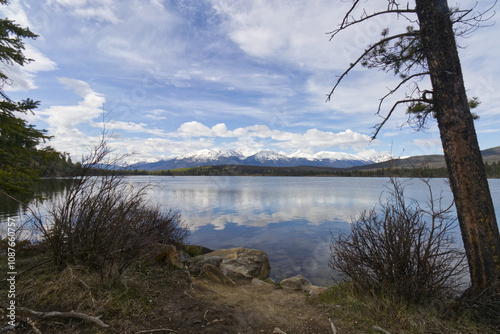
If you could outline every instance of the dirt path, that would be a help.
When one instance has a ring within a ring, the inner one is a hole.
[[[293,291],[281,289],[274,284],[260,282],[259,285],[250,281],[240,280],[235,287],[226,286],[203,280],[196,280],[193,285],[193,297],[201,302],[206,308],[203,321],[200,325],[200,333],[273,333],[276,327],[287,334],[296,333],[332,333],[328,319],[328,312],[326,308],[308,303],[306,293],[299,291]]]

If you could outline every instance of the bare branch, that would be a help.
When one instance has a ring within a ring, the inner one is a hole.
[[[389,1],[388,3],[387,10],[376,12],[369,15],[364,10],[362,15],[357,19],[351,16],[352,13],[359,3],[359,0],[356,0],[343,18],[342,22],[339,26],[339,28],[327,33],[327,34],[331,34],[330,40],[341,31],[353,25],[378,16],[388,14],[394,14],[401,15],[409,13],[416,13],[415,10],[408,7],[405,9],[399,9],[399,4],[394,1]]]
[[[347,74],[367,55],[373,50],[379,46],[383,44],[392,40],[404,37],[415,36],[416,36],[420,33],[418,32],[408,32],[400,34],[391,36],[383,39],[379,41],[365,50],[361,56],[353,63],[352,63],[346,71],[345,70],[341,76],[340,76],[335,85],[331,91],[327,96],[327,102],[330,101],[331,97],[333,94],[336,88]]]
[[[337,30],[339,31],[344,29],[346,29],[341,27],[344,27],[347,23],[348,25],[349,17],[349,16],[358,4],[359,2],[359,0],[355,0],[349,11],[348,11],[344,17],[342,22],[340,25],[340,29]],[[334,35],[336,34],[335,32]]]
[[[376,131],[375,132],[373,136],[372,134],[372,140],[374,140],[380,131],[383,126],[388,120],[398,105],[405,103],[418,102],[424,102],[424,100],[422,99],[407,99],[403,100],[400,100],[394,103],[393,107],[391,109],[388,114],[384,117],[383,121],[375,126]]]
[[[457,36],[466,37],[471,33],[478,29],[478,28],[491,26],[495,24],[493,23],[485,25],[481,24],[490,20],[496,13],[493,9],[499,1],[495,0],[493,4],[485,10],[480,12],[474,12],[474,11],[478,4],[478,1],[472,8],[465,10],[456,10],[452,12],[452,16],[455,15],[459,15],[452,19],[453,25],[458,24],[458,28],[455,28],[455,33]],[[472,16],[468,17],[473,11],[474,13]]]
[[[404,10],[389,10],[377,12],[369,15],[365,15],[361,17],[358,19],[353,19],[353,20],[349,22],[348,18],[344,16],[344,20],[338,29],[325,33],[331,35],[330,40],[330,41],[341,31],[346,29],[351,26],[381,15],[390,14],[396,14],[400,15],[408,13],[415,13],[415,10],[411,9],[406,9]]]
[[[385,99],[396,92],[401,86],[414,78],[421,76],[428,75],[431,73],[429,72],[425,72],[421,73],[417,73],[412,75],[405,78],[393,89],[388,92],[385,96],[380,99],[380,102],[378,107],[377,114],[379,114],[381,110],[381,107]]]
[[[158,329],[142,330],[135,333],[136,334],[144,334],[148,333],[163,332],[176,332],[175,330],[166,328],[162,328]]]

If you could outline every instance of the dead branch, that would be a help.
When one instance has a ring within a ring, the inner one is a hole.
[[[415,102],[426,102],[422,99],[403,99],[405,100],[400,100],[394,103],[393,107],[391,109],[388,114],[384,117],[383,121],[375,126],[375,132],[372,136],[372,140],[374,140],[380,131],[381,129],[391,116],[394,111],[399,104]]]
[[[381,15],[390,14],[395,14],[393,13],[400,15],[407,13],[415,13],[416,11],[412,9],[407,9],[403,10],[389,10],[377,12],[369,15],[366,14],[357,19],[353,19],[349,23],[349,19],[345,17],[344,20],[338,29],[325,33],[331,35],[330,40],[330,41],[341,31],[350,27],[351,26],[373,18]]]
[[[475,12],[474,11],[478,4],[478,1],[472,8],[465,10],[455,10],[450,14],[457,17],[452,18],[452,24],[459,24],[459,27],[454,30],[457,36],[465,37],[472,32],[482,27],[486,27],[494,25],[494,23],[487,25],[483,25],[482,23],[490,20],[496,13],[493,9],[499,1],[495,0],[493,4],[488,8],[481,12]],[[472,12],[475,13],[472,16],[468,17]],[[487,13],[489,15],[486,17]]]
[[[48,318],[58,317],[63,318],[72,318],[84,320],[95,324],[101,327],[106,328],[110,327],[97,317],[91,316],[83,313],[73,312],[75,311],[67,312],[52,311],[48,312],[40,312],[36,311],[23,307],[17,308],[22,311],[25,311],[38,317],[43,319]]]
[[[154,333],[159,332],[168,332],[175,333],[176,331],[172,329],[165,328],[161,328],[159,329],[142,330],[134,333],[137,334]]]
[[[380,99],[380,102],[378,107],[377,114],[379,114],[381,110],[381,107],[385,99],[396,92],[401,86],[414,78],[421,76],[429,75],[431,73],[427,71],[428,72],[417,73],[409,76],[403,79],[395,88],[390,90],[389,93],[388,93]]]
[[[392,40],[404,37],[418,36],[419,32],[417,31],[411,31],[413,32],[408,32],[395,35],[384,38],[372,45],[367,49],[363,53],[355,62],[350,64],[349,68],[345,71],[342,74],[337,81],[335,85],[331,91],[327,96],[326,102],[330,101],[332,95],[337,87],[346,75],[373,50],[379,46],[384,44]]]

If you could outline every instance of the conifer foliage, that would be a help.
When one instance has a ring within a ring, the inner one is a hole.
[[[39,101],[35,101],[29,98],[21,101],[14,101],[5,93],[5,86],[13,84],[4,70],[12,66],[23,66],[33,61],[24,55],[24,44],[23,39],[34,39],[39,37],[28,28],[24,28],[9,19],[0,19],[0,62],[4,65],[0,69],[0,191],[8,194],[31,193],[31,188],[34,182],[39,179],[40,173],[47,169],[50,163],[57,160],[66,162],[66,158],[60,153],[51,148],[38,148],[39,144],[44,143],[50,139],[45,130],[39,130],[20,117],[23,114],[33,113],[39,105]],[[8,5],[7,0],[0,0],[0,5]]]

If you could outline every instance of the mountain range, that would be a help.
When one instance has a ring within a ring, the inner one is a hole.
[[[151,171],[164,170],[205,166],[224,165],[245,165],[275,167],[284,167],[307,166],[344,168],[367,165],[383,162],[394,158],[389,154],[380,154],[369,159],[346,153],[324,151],[314,154],[310,154],[300,151],[287,155],[269,150],[254,151],[242,150],[220,149],[206,149],[150,163],[137,163],[130,166],[134,169]]]
[[[420,156],[414,156],[383,161],[369,165],[361,165],[356,167],[357,170],[369,170],[394,167],[399,168],[412,168],[425,166],[429,168],[442,168],[447,166],[443,155],[422,155]],[[489,163],[500,163],[500,146],[491,148],[480,151],[484,162]]]

